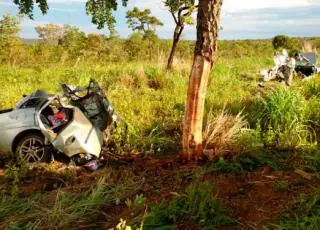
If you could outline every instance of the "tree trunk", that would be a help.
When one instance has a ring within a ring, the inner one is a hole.
[[[180,37],[184,28],[184,26],[176,25],[175,31],[174,34],[173,42],[169,58],[167,64],[167,70],[171,70],[172,68],[173,62],[173,58],[174,58],[177,45],[180,39]]]
[[[203,151],[203,141],[202,137],[203,127],[203,117],[206,91],[209,77],[217,56],[217,41],[219,30],[221,9],[223,0],[200,0],[198,8],[197,25],[197,41],[194,54],[194,59],[191,73],[189,81],[187,100],[185,111],[183,134],[183,148],[184,156],[190,160],[192,158],[197,159],[201,158]]]

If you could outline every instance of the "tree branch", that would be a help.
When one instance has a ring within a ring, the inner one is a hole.
[[[175,23],[178,24],[178,21],[174,13],[175,12],[170,11],[171,14],[174,19]]]

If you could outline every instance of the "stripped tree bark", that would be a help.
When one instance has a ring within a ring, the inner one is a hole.
[[[194,53],[194,59],[192,69],[189,80],[187,100],[186,104],[184,121],[183,136],[183,148],[184,156],[189,159],[199,159],[203,154],[203,141],[202,137],[203,125],[203,119],[205,99],[206,92],[209,76],[217,57],[217,40],[220,27],[220,17],[223,0],[199,0],[197,22],[197,41]]]

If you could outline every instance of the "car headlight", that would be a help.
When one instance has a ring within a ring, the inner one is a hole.
[[[74,136],[71,136],[67,138],[65,142],[65,145],[70,145],[74,143],[76,139]]]

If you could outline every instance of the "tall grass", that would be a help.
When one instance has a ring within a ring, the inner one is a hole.
[[[54,64],[47,66],[35,65],[31,67],[12,67],[0,66],[0,82],[2,89],[0,96],[0,109],[13,107],[23,94],[29,94],[40,88],[52,93],[60,92],[59,83],[62,82],[73,85],[80,85],[84,86],[88,83],[90,78],[96,79],[102,86],[117,111],[127,122],[129,126],[128,145],[132,151],[141,153],[145,155],[162,155],[179,153],[181,149],[182,124],[186,97],[187,85],[191,63],[184,66],[178,66],[172,73],[164,70],[165,63],[140,62],[120,63],[108,63],[83,61],[77,66]],[[306,138],[303,133],[305,129],[303,120],[307,119],[300,111],[303,107],[299,100],[304,100],[298,95],[300,91],[304,96],[304,87],[291,92],[283,90],[273,92],[262,102],[257,105],[252,104],[260,97],[261,93],[257,88],[259,69],[272,65],[272,59],[260,56],[250,57],[246,56],[240,59],[220,57],[210,78],[205,105],[206,112],[211,111],[213,117],[218,116],[224,105],[231,115],[235,116],[241,111],[247,111],[246,115],[252,129],[256,124],[258,119],[253,119],[253,115],[260,111],[259,115],[263,131],[276,137],[272,139],[290,140],[285,137],[292,135],[294,129],[298,131],[298,135],[293,135],[295,141],[291,140],[287,145],[300,145],[303,141],[296,140]],[[307,98],[307,103],[312,103],[312,107],[307,112],[308,119],[318,121],[317,100],[313,98]],[[272,132],[268,132],[270,126]]]
[[[106,184],[106,178],[102,177],[98,181],[91,189],[77,193],[78,192],[57,191],[55,197],[44,194],[35,194],[25,199],[13,200],[7,197],[2,197],[0,205],[0,218],[2,221],[0,228],[3,229],[6,227],[10,229],[14,226],[21,227],[37,225],[37,229],[73,229],[73,225],[77,225],[77,228],[98,226],[103,221],[99,222],[91,221],[99,214],[99,210],[103,207],[106,207],[110,205],[115,205],[136,193],[141,188],[142,182],[141,180],[135,180],[132,174],[130,178],[125,171],[116,185]]]
[[[258,110],[256,111],[255,118],[261,129],[261,133],[265,144],[284,149],[298,147],[308,143],[309,133],[305,115],[306,111],[304,100],[300,95],[285,88],[279,88],[271,93],[264,99],[260,100],[257,106]]]

